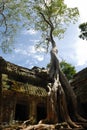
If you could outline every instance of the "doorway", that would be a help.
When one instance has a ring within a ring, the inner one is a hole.
[[[45,119],[47,115],[46,105],[43,103],[41,103],[37,105],[37,122],[41,120],[41,119]]]
[[[16,104],[15,115],[15,120],[22,121],[27,120],[29,116],[29,108],[27,104]]]
[[[87,103],[82,103],[81,106],[82,109],[81,112],[83,116],[83,117],[87,119]]]

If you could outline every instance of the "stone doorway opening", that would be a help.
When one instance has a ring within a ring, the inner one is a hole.
[[[82,112],[83,117],[87,119],[87,104],[85,103],[83,103],[81,104],[82,108],[81,114]]]
[[[15,120],[22,121],[27,120],[29,116],[29,108],[27,104],[16,104],[15,115]]]
[[[47,115],[47,113],[46,104],[42,103],[41,103],[37,105],[37,122],[41,120],[41,119],[45,119]]]

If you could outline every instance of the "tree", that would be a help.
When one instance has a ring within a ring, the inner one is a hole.
[[[85,121],[78,113],[76,96],[74,92],[67,79],[61,70],[60,71],[59,61],[57,57],[57,54],[58,52],[54,38],[55,37],[61,38],[64,33],[66,29],[66,25],[68,25],[71,21],[75,22],[77,19],[78,13],[79,15],[77,8],[66,8],[68,7],[64,4],[64,0],[48,0],[50,1],[42,0],[44,1],[40,0],[36,1],[37,0],[34,0],[30,1],[31,6],[29,9],[31,20],[30,18],[29,24],[31,27],[41,32],[41,39],[39,45],[46,46],[47,48],[51,45],[52,48],[50,52],[51,56],[51,64],[49,72],[50,77],[52,81],[52,82],[48,84],[49,91],[48,94],[48,100],[47,105],[48,103],[47,110],[47,118],[44,120],[43,120],[39,122],[45,123],[49,122],[50,123],[55,123],[60,122],[60,118],[63,120],[61,121],[65,121],[72,127],[80,127],[72,121],[70,115],[68,108],[69,107],[67,103],[67,102],[69,103],[70,102],[72,106],[73,114],[76,119],[80,121]]]
[[[15,1],[9,0],[0,0],[0,40],[1,38],[0,43],[0,47],[4,53],[10,52],[12,50],[13,44],[14,39],[18,30],[26,23],[29,18],[29,15],[27,1],[29,0],[13,0]]]
[[[68,63],[63,60],[63,61],[60,62],[60,67],[63,72],[66,76],[68,80],[71,80],[76,73],[75,67]]]
[[[27,1],[27,6],[29,7],[25,9],[29,12],[29,16],[27,16],[27,18],[29,17],[29,20],[27,24],[28,30],[29,28],[29,27],[39,31],[41,35],[41,39],[38,45],[38,46],[41,45],[47,49],[48,49],[49,46],[52,47],[51,52],[50,50],[51,58],[51,64],[49,72],[49,74],[51,81],[47,86],[49,90],[48,94],[47,107],[47,115],[46,119],[40,121],[40,123],[59,123],[60,121],[64,121],[68,123],[70,127],[80,127],[71,119],[70,115],[70,111],[69,108],[71,108],[72,108],[73,115],[75,118],[76,119],[80,121],[85,121],[78,113],[76,96],[72,88],[67,79],[61,70],[60,71],[59,61],[57,57],[58,52],[54,38],[57,37],[60,39],[63,35],[66,29],[70,22],[74,22],[77,21],[78,13],[79,15],[77,8],[69,8],[64,4],[64,0],[34,0],[30,1],[25,0],[25,4]],[[71,102],[71,106],[69,107],[69,105]]]
[[[70,80],[71,80],[76,73],[75,67],[68,63],[64,60],[63,59],[60,63],[60,68],[63,72],[69,81]],[[49,69],[51,64],[50,63],[47,65],[47,69]]]
[[[34,5],[34,1],[31,2],[30,0],[13,0],[15,1],[7,0],[1,0],[0,3],[0,37],[1,35],[0,47],[4,52],[8,52],[9,49],[10,51],[13,44],[13,41],[15,37],[16,33],[21,27],[26,26],[28,30],[29,28],[29,24],[31,29],[31,27],[33,28],[40,31],[42,28],[42,37],[46,39],[46,35],[48,36],[47,39],[49,39],[48,33],[49,32],[49,28],[46,23],[44,25],[43,22],[45,21],[41,19],[43,18],[40,18],[37,11],[39,11],[39,6],[37,6],[39,2],[41,3],[41,6],[45,14],[46,15],[50,15],[45,13],[48,10],[44,10],[44,4],[44,0],[43,1],[35,1],[35,6],[32,5]],[[53,9],[52,7],[52,13],[54,10],[54,13],[52,17],[54,23],[56,23],[55,28],[58,27],[57,31],[56,28],[53,33],[54,33],[54,35],[59,37],[60,38],[61,38],[63,33],[65,32],[66,28],[65,24],[69,24],[68,23],[72,21],[70,21],[71,17],[73,18],[71,19],[77,20],[77,18],[72,16],[74,15],[75,15],[77,9],[74,10],[74,8],[72,9],[68,9],[67,12],[64,13],[65,16],[63,16],[64,8],[66,7],[63,7],[63,9],[57,10],[57,9],[56,0],[55,3],[52,5],[56,7]],[[58,13],[61,13],[63,19],[57,17],[59,19],[55,19]],[[48,13],[51,13],[51,6],[50,8]],[[68,20],[67,15],[68,14],[70,18]],[[42,42],[44,43],[44,40],[42,41],[40,41],[40,45]],[[48,0],[48,5],[49,3],[49,1],[51,0]],[[43,44],[43,45],[45,48],[46,46]],[[61,1],[58,3],[61,4]],[[72,11],[74,12],[72,15]],[[36,24],[37,21],[37,26]],[[60,6],[59,4],[58,6]],[[31,14],[31,18],[30,16]],[[37,17],[38,15],[38,19]],[[46,41],[47,43],[47,40]]]
[[[87,22],[85,23],[83,23],[79,25],[80,33],[82,33],[78,36],[84,40],[87,40]]]

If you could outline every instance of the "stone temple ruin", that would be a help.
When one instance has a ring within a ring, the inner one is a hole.
[[[47,84],[50,80],[46,70],[43,68],[41,69],[37,67],[32,68],[31,70],[23,67],[21,67],[6,61],[1,57],[0,58],[0,122],[7,122],[9,123],[15,121],[22,121],[27,120],[30,118],[32,118],[32,123],[36,123],[41,119],[42,119],[46,118],[47,110],[46,108],[47,104],[47,92],[46,88]],[[77,95],[77,97],[80,102],[79,104],[81,109],[79,110],[82,111],[83,109],[83,116],[87,118],[87,68],[85,68],[85,69],[75,75],[75,76],[72,83],[71,83],[75,92]]]
[[[78,109],[79,107],[80,114],[83,114],[81,115],[87,119],[87,68],[84,69],[76,74],[73,79],[72,83],[71,84],[73,88],[75,93],[76,93],[78,102],[78,107],[79,105]]]
[[[34,67],[32,70],[30,70],[26,68],[21,67],[5,61],[3,58],[0,58],[0,92],[2,96],[0,98],[1,98],[0,105],[0,117],[2,122],[10,122],[14,120],[16,120],[23,121],[28,119],[33,116],[34,116],[34,121],[36,122],[40,120],[41,119],[46,117],[46,102],[47,92],[45,88],[46,84],[47,84],[46,79],[47,81],[47,75],[45,71],[44,73],[44,70]]]

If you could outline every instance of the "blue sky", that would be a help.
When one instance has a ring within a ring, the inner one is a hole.
[[[71,64],[74,66],[75,66],[76,70],[79,71],[86,67],[87,67],[87,41],[85,41],[81,39],[78,37],[80,33],[79,31],[80,31],[78,27],[80,23],[85,22],[87,22],[87,15],[86,11],[87,5],[87,0],[65,0],[69,7],[78,7],[80,12],[80,17],[78,23],[74,24],[74,25],[72,24],[69,26],[64,36],[64,39],[60,40],[56,39],[57,45],[58,45],[58,49],[59,51],[58,56],[61,62],[62,59]],[[42,67],[46,67],[46,66],[50,61],[50,55],[46,53],[44,49],[36,50],[34,46],[35,44],[39,39],[39,33],[31,29],[32,30],[23,30],[25,29],[21,30],[20,31],[17,35],[15,39],[15,42],[13,52],[10,54],[3,54],[0,50],[0,55],[6,60],[16,64],[24,67],[31,68],[34,66]]]

